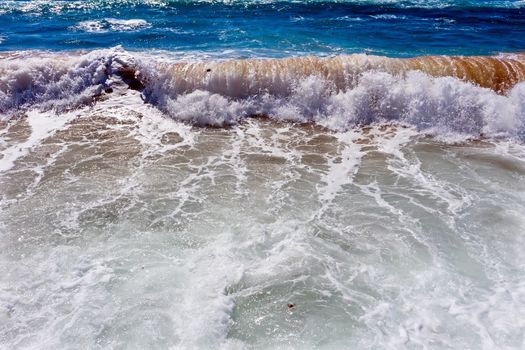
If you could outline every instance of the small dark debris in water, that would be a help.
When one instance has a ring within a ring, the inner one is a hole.
[[[142,266],[141,269],[144,269],[146,267]]]
[[[207,71],[205,72],[211,72],[211,69],[209,68],[205,70]]]
[[[292,303],[288,303],[287,305],[288,309],[293,309],[295,306],[296,305]]]
[[[50,157],[50,153],[46,153],[45,156],[46,157]]]
[[[113,89],[110,87],[109,87],[105,89],[105,92],[108,93],[108,94],[113,92]]]

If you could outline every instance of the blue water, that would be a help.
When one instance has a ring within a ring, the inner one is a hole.
[[[70,50],[103,48],[121,45],[128,50],[158,50],[223,57],[279,57],[310,54],[323,55],[366,52],[373,54],[403,57],[430,54],[444,54],[487,55],[502,52],[517,52],[525,50],[525,3],[521,1],[374,1],[301,2],[263,1],[203,2],[158,0],[144,1],[1,1],[0,6],[0,47],[1,51],[34,49],[55,50]]]

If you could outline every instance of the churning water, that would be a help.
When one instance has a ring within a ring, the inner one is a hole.
[[[85,1],[8,1],[0,3],[0,49],[9,50],[0,54],[0,349],[311,349],[524,349],[525,345],[525,55],[497,52],[523,49],[523,9],[520,1],[342,2],[269,2]],[[453,53],[464,42],[464,53],[485,54],[477,57],[439,56],[392,58],[362,53],[370,45],[400,57],[419,53]],[[342,23],[358,23],[358,16],[377,37],[362,34],[345,38]],[[216,18],[217,28],[241,28],[214,38],[208,19]],[[397,43],[381,35],[387,33],[406,35]],[[118,44],[126,46],[78,52],[91,46],[106,47]],[[427,17],[440,25],[422,31]],[[506,34],[496,37],[483,36],[498,31]],[[26,51],[41,47],[52,51]],[[429,36],[446,42],[427,41]]]

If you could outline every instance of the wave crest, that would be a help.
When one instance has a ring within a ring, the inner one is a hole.
[[[199,125],[221,126],[234,124],[252,116],[266,116],[279,120],[316,123],[332,129],[342,130],[356,126],[382,122],[407,124],[429,133],[440,136],[454,134],[468,137],[491,136],[525,140],[525,55],[511,55],[496,57],[420,57],[409,59],[400,59],[362,55],[341,56],[330,58],[307,57],[265,60],[242,60],[195,62],[178,62],[126,51],[118,48],[82,54],[62,54],[22,53],[4,55],[0,61],[0,113],[6,114],[32,107],[61,110],[96,101],[98,96],[109,94],[116,88],[132,88],[141,91],[143,99],[175,119]]]
[[[244,118],[256,115],[263,115],[282,120],[302,122],[314,122],[336,130],[379,122],[396,122],[408,124],[435,135],[461,134],[473,136],[486,135],[524,139],[525,101],[525,56],[521,55],[494,57],[422,57],[408,59],[394,59],[376,56],[351,55],[332,58],[307,57],[270,60],[235,60],[223,62],[161,63],[153,69],[145,69],[139,75],[146,87],[144,94],[147,100],[174,118],[202,125],[222,126],[235,123]]]
[[[115,82],[110,78],[130,65],[133,60],[131,56],[121,50],[112,50],[95,51],[84,55],[72,54],[65,54],[61,55],[45,53],[25,52],[6,54],[0,57],[0,115],[8,116],[33,106],[44,110],[55,109],[60,111],[93,102],[95,98]]]

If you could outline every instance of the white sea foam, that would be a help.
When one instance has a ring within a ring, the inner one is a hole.
[[[94,102],[94,97],[101,94],[105,88],[110,86],[113,82],[110,78],[115,72],[123,67],[132,64],[133,58],[128,54],[117,48],[113,49],[96,51],[83,55],[66,54],[58,56],[45,53],[20,53],[0,58],[0,116],[4,119],[13,113],[18,113],[24,108],[30,106],[46,110],[53,109],[63,110]]]
[[[366,72],[361,75],[358,85],[346,91],[335,92],[332,84],[324,79],[313,76],[283,86],[281,90],[275,94],[266,93],[246,98],[228,98],[216,93],[200,90],[188,93],[176,94],[176,87],[167,82],[154,85],[146,94],[153,104],[157,106],[176,119],[193,122],[202,125],[230,125],[252,115],[267,115],[278,120],[308,122],[312,121],[336,130],[344,130],[357,125],[364,125],[383,122],[398,122],[414,126],[420,130],[444,138],[459,135],[466,137],[476,137],[482,135],[522,139],[525,135],[525,83],[518,84],[505,95],[448,77],[434,78],[419,72],[410,72],[404,78],[387,73]],[[230,85],[231,90],[238,90],[235,86]],[[292,92],[286,93],[290,87]],[[286,95],[281,97],[275,95]]]
[[[101,33],[111,31],[132,31],[139,30],[151,27],[151,24],[144,20],[140,19],[123,19],[108,18],[101,20],[94,20],[84,21],[80,22],[73,28],[78,30],[95,33]]]
[[[225,62],[209,62],[209,70],[205,70],[206,62],[194,64],[170,62],[164,56],[157,61],[154,56],[131,54],[119,48],[95,51],[85,54],[68,54],[57,56],[53,54],[37,53],[8,55],[0,60],[0,111],[5,117],[32,107],[63,110],[94,103],[97,99],[125,82],[142,90],[143,99],[175,119],[193,124],[219,126],[236,124],[254,115],[265,115],[277,120],[300,122],[314,122],[329,128],[342,131],[357,126],[379,123],[399,123],[413,126],[420,131],[446,139],[460,139],[485,136],[523,140],[525,136],[525,83],[518,83],[501,93],[449,76],[435,77],[419,71],[410,70],[414,63],[409,61],[408,71],[395,72],[403,67],[404,62],[373,56],[360,55],[338,58],[329,70],[314,68],[323,62],[316,58],[298,60],[246,63],[242,61]],[[480,79],[485,84],[492,83],[493,78],[474,75],[471,79]],[[513,81],[522,79],[520,71],[515,69]],[[424,69],[435,69],[431,66]]]
[[[45,113],[39,113],[35,111],[27,112],[27,121],[31,129],[29,137],[23,142],[11,145],[0,151],[0,172],[6,171],[12,168],[15,164],[16,160],[28,154],[32,148],[40,144],[43,140],[62,128],[69,121],[75,117],[75,114],[71,113],[58,116]]]
[[[0,344],[8,348],[116,347],[165,348],[313,348],[322,344],[328,348],[497,348],[519,348],[523,342],[525,305],[523,236],[523,182],[524,146],[518,143],[449,145],[421,135],[415,128],[379,125],[336,133],[314,125],[297,125],[256,118],[226,129],[193,127],[170,119],[113,76],[113,92],[95,104],[71,111],[75,118],[62,126],[60,119],[64,114],[30,112],[27,119],[12,120],[13,126],[34,126],[37,132],[17,142],[23,149],[10,171],[0,172],[0,262]],[[11,143],[12,127],[0,139]],[[40,158],[51,149],[52,162]]]
[[[155,8],[163,8],[178,2],[189,3],[203,3],[233,5],[249,5],[272,4],[281,0],[171,0],[89,0],[85,1],[77,0],[70,1],[58,0],[23,0],[21,1],[2,1],[0,4],[0,13],[9,13],[21,11],[26,13],[38,15],[47,12],[61,14],[71,10],[81,10],[104,9],[109,11],[113,11],[121,6],[131,7],[148,6]],[[478,1],[470,0],[466,1],[452,0],[412,0],[408,1],[390,0],[345,0],[344,2],[351,4],[366,5],[384,5],[405,8],[441,8],[457,6],[464,6],[473,7],[484,6],[496,8],[518,8],[523,7],[523,1],[509,0],[501,0],[497,1],[491,0]],[[324,1],[340,3],[342,0],[322,0]],[[321,0],[308,0],[308,2],[314,4]],[[296,0],[288,0],[292,2]]]
[[[362,150],[363,145],[356,143],[357,139],[361,137],[361,135],[352,131],[335,134],[340,144],[340,154],[338,158],[328,160],[328,167],[327,171],[321,178],[322,185],[318,187],[319,200],[323,203],[323,212],[345,185],[352,183],[354,175],[358,170],[361,159],[365,154]]]
[[[389,20],[394,19],[407,19],[407,16],[391,14],[382,14],[378,15],[371,15],[370,17],[374,18],[375,19]]]

